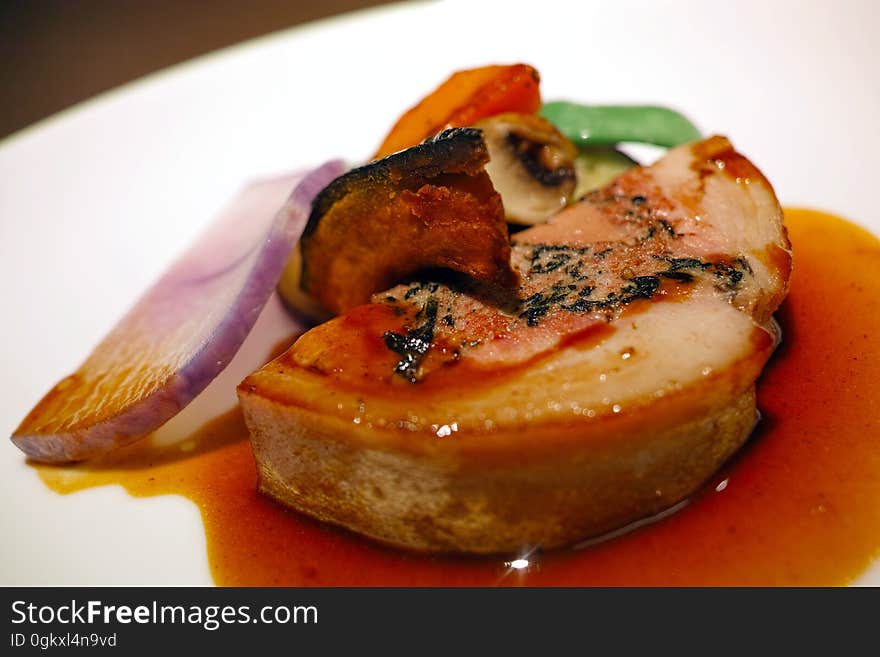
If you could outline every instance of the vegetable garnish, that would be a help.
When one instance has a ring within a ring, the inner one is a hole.
[[[636,161],[615,148],[606,146],[586,147],[582,146],[574,164],[577,182],[573,197],[579,199],[589,192],[603,187],[631,168],[638,165]]]
[[[539,87],[539,75],[534,68],[525,64],[488,66],[456,72],[430,94],[401,116],[385,139],[374,157],[379,158],[415,145],[447,128],[469,126],[481,119],[506,112],[536,113],[541,106]]]
[[[48,462],[82,460],[138,440],[179,412],[226,367],[250,331],[273,290],[286,261],[307,220],[314,195],[345,170],[341,161],[331,161],[311,172],[258,183],[246,187],[190,249],[139,300],[74,374],[62,379],[27,416],[11,438],[32,459]]]
[[[481,130],[489,151],[490,160],[486,168],[496,189],[502,197],[508,222],[519,224],[532,224],[544,222],[568,203],[576,186],[575,158],[578,154],[578,149],[547,120],[533,114],[505,113],[478,121],[474,126]]]
[[[510,245],[502,202],[485,169],[490,157],[481,132],[472,128],[457,128],[444,131],[429,141],[352,170],[332,182],[317,197],[302,239],[302,289],[327,309],[337,314],[370,301],[370,296],[419,271],[440,267],[450,269],[497,287],[510,290],[518,285],[518,277],[510,265]]]
[[[555,101],[544,104],[539,113],[549,120],[574,143],[580,145],[612,145],[628,142],[653,144],[664,147],[674,147],[700,139],[702,134],[684,115],[672,109],[656,106],[617,106],[585,105],[564,101]]]

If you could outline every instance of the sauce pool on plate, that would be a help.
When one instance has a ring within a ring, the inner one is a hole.
[[[134,496],[180,494],[196,502],[204,520],[210,565],[216,584],[260,586],[349,585],[834,585],[852,582],[880,553],[880,310],[880,240],[848,221],[812,210],[786,209],[785,216],[795,255],[791,292],[777,315],[784,339],[758,383],[758,405],[763,417],[748,444],[705,485],[703,490],[664,518],[579,549],[516,555],[504,559],[428,557],[404,553],[324,525],[286,509],[256,492],[256,469],[241,412],[236,408],[210,421],[186,439],[166,446],[149,439],[90,462],[71,467],[34,465],[45,484],[61,494],[112,483],[122,485]]]

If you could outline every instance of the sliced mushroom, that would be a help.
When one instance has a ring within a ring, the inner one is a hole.
[[[576,187],[576,175],[574,163],[577,156],[577,148],[548,121],[536,115],[505,113],[479,121],[473,126],[482,130],[489,151],[490,161],[486,169],[496,189],[501,195],[508,221],[521,224],[539,224],[566,206]]]

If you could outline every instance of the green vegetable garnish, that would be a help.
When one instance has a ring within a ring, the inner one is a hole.
[[[582,105],[565,101],[556,101],[544,104],[539,114],[551,122],[576,145],[612,145],[624,142],[645,143],[666,147],[678,146],[701,138],[701,133],[685,116],[668,108],[656,106],[614,106]]]
[[[606,146],[582,147],[581,151],[575,161],[574,165],[577,176],[577,186],[571,198],[579,199],[589,192],[605,186],[631,168],[638,165],[636,161],[621,152]]]

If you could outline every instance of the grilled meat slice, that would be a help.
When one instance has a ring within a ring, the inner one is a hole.
[[[492,290],[463,287],[455,281],[415,281],[376,295],[372,301],[309,331],[285,354],[244,380],[238,389],[258,464],[260,489],[295,509],[391,544],[422,551],[492,553],[569,544],[659,512],[694,492],[747,438],[756,420],[754,383],[778,340],[771,315],[787,292],[792,259],[779,204],[766,178],[724,138],[716,137],[672,150],[653,166],[633,169],[548,222],[514,235],[512,263],[522,279],[517,306],[493,299]]]

